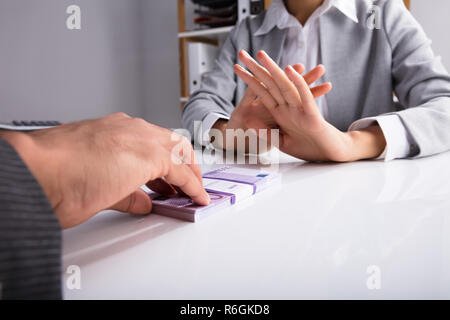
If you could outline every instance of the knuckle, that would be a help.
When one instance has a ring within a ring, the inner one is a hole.
[[[129,118],[131,117],[127,114],[123,112],[117,112],[111,115],[122,118]]]
[[[141,118],[133,118],[132,121],[134,126],[139,127],[143,127],[148,126],[148,122]]]
[[[288,87],[282,86],[280,89],[280,90],[282,94],[286,94],[291,92],[291,89]]]
[[[134,193],[131,195],[130,196],[128,200],[128,203],[127,203],[125,212],[131,212],[133,209],[135,205],[137,199],[136,198],[136,194]]]
[[[191,145],[191,143],[187,137],[183,136],[181,136],[181,142],[185,145],[190,147]]]

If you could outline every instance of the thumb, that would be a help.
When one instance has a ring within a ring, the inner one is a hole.
[[[110,210],[114,210],[136,214],[148,214],[152,209],[152,204],[151,199],[144,190],[139,189],[128,196],[111,207]]]
[[[253,129],[255,130],[258,137],[258,150],[264,150],[266,151],[272,148],[271,142],[272,144],[272,132],[271,132],[273,128],[269,127],[265,122],[258,118],[251,118],[247,120],[246,124],[248,128]],[[265,135],[262,135],[263,130],[265,131]],[[263,149],[263,145],[265,145],[265,149]]]
[[[256,98],[256,95],[250,87],[247,87],[247,88],[240,102],[236,108],[237,109],[241,109],[241,108],[249,106]]]
[[[254,117],[250,118],[246,121],[247,128],[255,129],[257,132],[262,129],[269,130],[271,129],[265,122],[258,118]]]

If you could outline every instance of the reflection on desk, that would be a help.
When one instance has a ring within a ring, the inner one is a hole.
[[[103,212],[82,225],[64,232],[64,272],[71,264],[81,267],[81,290],[65,288],[65,299],[111,298],[116,299],[281,299],[326,298],[334,299],[450,298],[450,165],[450,152],[438,156],[414,160],[398,160],[390,162],[370,161],[342,164],[311,164],[281,154],[279,170],[282,174],[282,187],[264,192],[195,224],[155,215],[135,216],[114,212]],[[378,268],[380,289],[375,289],[367,284],[373,275],[370,266]],[[201,170],[208,171],[215,166],[205,166]]]

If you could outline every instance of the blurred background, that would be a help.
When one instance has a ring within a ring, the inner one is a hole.
[[[158,125],[174,128],[181,126],[180,105],[180,94],[183,90],[180,75],[179,33],[186,26],[179,27],[180,14],[178,10],[180,2],[175,0],[0,0],[0,122],[15,120],[50,120],[71,121],[101,116],[120,110],[134,116],[141,117]],[[411,0],[411,10],[432,40],[435,52],[441,56],[446,67],[450,69],[450,43],[447,34],[450,30],[450,20],[448,16],[450,0]],[[66,8],[71,4],[80,5],[82,12],[82,30],[71,30],[66,29]]]

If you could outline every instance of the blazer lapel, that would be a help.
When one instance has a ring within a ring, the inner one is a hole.
[[[255,37],[251,54],[254,57],[258,51],[263,50],[279,65],[286,37],[286,33],[287,29],[280,30],[280,29],[276,27],[268,33],[264,35]]]
[[[357,110],[353,110],[358,103],[359,97],[355,93],[360,85],[360,79],[359,75],[363,70],[357,66],[358,56],[360,53],[358,39],[361,40],[360,36],[355,33],[355,22],[349,19],[336,10],[328,13],[319,18],[320,40],[320,51],[321,63],[326,67],[326,73],[323,80],[331,82],[334,89],[325,96],[327,102],[328,112],[328,121],[341,130],[347,130],[349,120],[355,117]]]

